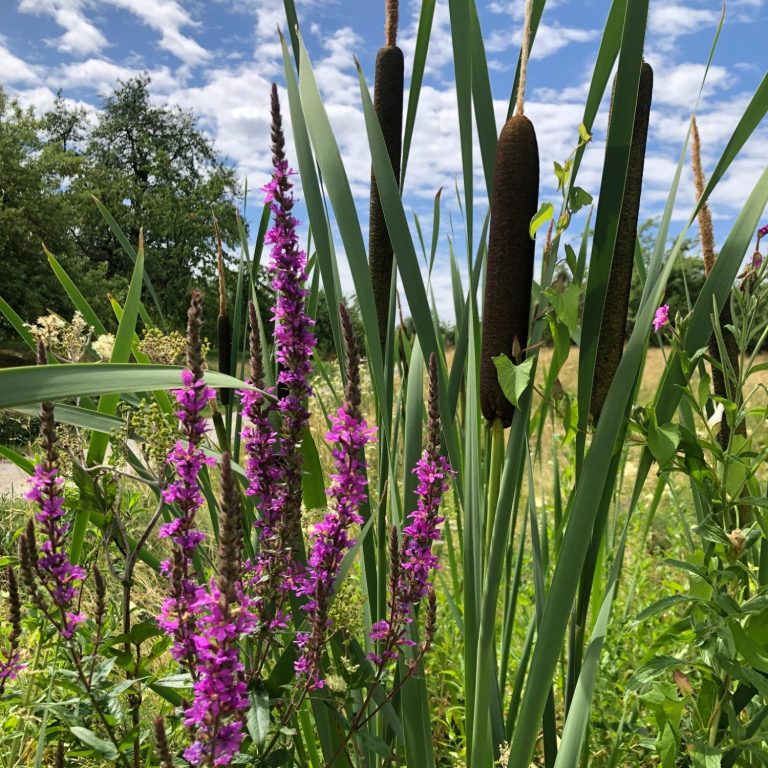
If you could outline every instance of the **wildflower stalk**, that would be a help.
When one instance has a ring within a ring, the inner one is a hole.
[[[7,640],[7,646],[0,656],[0,695],[2,695],[8,681],[16,679],[18,672],[25,667],[21,662],[21,658],[19,646],[19,639],[21,635],[21,607],[17,580],[14,570],[8,566],[6,570],[8,593],[8,612],[11,631]]]
[[[729,395],[728,380],[733,382],[733,391],[739,385],[739,350],[734,334],[726,327],[733,323],[730,292],[720,311],[719,323],[728,363],[721,358],[721,352],[715,333],[710,338],[708,344],[709,353],[714,362],[711,366],[711,373],[714,392],[716,396],[734,402],[741,397],[735,390]],[[709,276],[716,260],[711,212],[707,203],[701,207],[697,218],[705,275]],[[701,159],[701,143],[695,116],[691,116],[691,154],[694,184],[697,200],[702,197],[705,186],[705,179]],[[722,449],[726,450],[730,441],[731,427],[724,414],[718,434],[718,441]],[[740,421],[737,427],[737,433],[746,437],[746,421]]]
[[[275,223],[265,236],[265,243],[271,244],[270,263],[272,286],[276,296],[274,311],[275,358],[278,365],[278,409],[282,416],[282,426],[280,438],[284,490],[283,515],[292,564],[296,568],[302,554],[303,544],[301,529],[301,480],[302,464],[300,444],[309,416],[306,402],[312,391],[309,382],[311,371],[311,357],[315,344],[312,321],[306,313],[307,257],[298,244],[297,221],[292,214],[294,199],[289,177],[292,173],[285,156],[285,143],[277,87],[273,83],[271,97],[271,126],[273,168],[272,179],[265,187],[265,203],[271,203]]]
[[[310,550],[306,575],[297,589],[297,594],[309,598],[301,609],[306,612],[310,627],[310,631],[298,633],[296,641],[300,649],[300,655],[294,666],[295,671],[303,678],[308,689],[322,688],[325,683],[322,673],[322,659],[327,638],[332,624],[328,613],[344,555],[354,544],[349,529],[364,522],[358,511],[367,499],[364,448],[372,441],[375,430],[367,425],[360,411],[361,398],[360,391],[359,357],[351,321],[345,307],[341,304],[339,308],[343,328],[347,363],[347,379],[344,403],[331,418],[331,427],[325,437],[333,447],[334,471],[328,494],[331,504],[322,521],[310,531]]]
[[[167,462],[174,469],[175,479],[163,491],[162,498],[168,504],[174,504],[179,513],[175,519],[160,527],[160,538],[170,538],[173,545],[172,558],[161,564],[161,571],[170,581],[170,593],[164,602],[158,620],[159,625],[173,641],[172,654],[195,678],[196,656],[194,643],[195,625],[192,607],[195,598],[196,586],[193,576],[193,558],[199,544],[206,536],[196,528],[196,514],[203,502],[198,477],[204,466],[212,464],[214,460],[206,457],[200,446],[207,429],[202,413],[207,404],[215,395],[215,391],[206,386],[203,379],[202,343],[200,335],[202,308],[202,295],[196,290],[192,295],[188,316],[187,339],[187,367],[182,373],[183,388],[173,392],[180,407],[177,412],[184,440],[179,440],[169,454]]]
[[[232,355],[232,340],[231,323],[227,310],[226,285],[226,274],[223,256],[223,249],[221,231],[217,218],[213,214],[213,222],[217,245],[218,294],[219,304],[217,323],[217,333],[218,367],[220,372],[228,375],[232,373],[231,359]],[[230,401],[232,391],[228,388],[221,388],[220,395],[222,404],[226,406]]]
[[[255,619],[242,586],[242,531],[238,490],[232,471],[230,455],[224,453],[221,464],[222,504],[217,575],[208,585],[197,590],[192,608],[196,617],[194,638],[197,669],[193,703],[185,711],[185,723],[194,733],[194,741],[184,752],[185,759],[195,766],[215,767],[229,765],[237,753],[244,736],[244,716],[249,706],[244,666],[240,657],[239,642],[254,627]]]

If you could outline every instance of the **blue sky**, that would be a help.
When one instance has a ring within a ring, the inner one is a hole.
[[[235,165],[252,190],[264,183],[269,172],[268,89],[272,80],[282,83],[282,64],[275,28],[285,26],[282,0],[0,0],[0,81],[24,103],[45,110],[61,88],[65,98],[92,108],[118,81],[144,71],[150,73],[154,98],[192,109],[222,155]],[[721,9],[713,0],[652,0],[645,55],[655,70],[655,86],[641,215],[657,215],[664,205]],[[576,142],[591,69],[609,5],[607,0],[549,0],[532,54],[525,110],[537,128],[541,159],[541,199],[557,202],[551,163],[565,160]],[[352,54],[359,56],[370,84],[375,53],[383,39],[383,0],[299,0],[299,19],[359,205],[362,225],[366,227],[370,163]],[[406,202],[430,228],[433,196],[440,186],[452,191],[461,169],[447,0],[438,1],[406,187]],[[766,69],[765,30],[768,26],[768,0],[729,0],[726,21],[698,115],[705,170],[711,170]],[[522,0],[477,0],[488,53],[499,129],[506,110],[521,38]],[[768,124],[764,121],[711,199],[717,237],[720,243],[768,159]],[[605,103],[580,174],[580,184],[593,194],[599,187],[607,114]],[[399,43],[406,56],[406,77],[410,71],[420,2],[401,0]],[[680,227],[693,205],[693,190],[687,170],[675,216]],[[439,269],[434,276],[438,301],[449,293],[447,270]],[[486,211],[477,156],[477,218]],[[444,215],[439,264],[447,252],[447,219]],[[446,211],[458,212],[453,195],[444,194]],[[342,267],[343,284],[351,289],[347,268]]]

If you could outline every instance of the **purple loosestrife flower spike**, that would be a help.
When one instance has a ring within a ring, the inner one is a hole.
[[[65,639],[72,639],[76,627],[86,619],[82,614],[71,612],[72,607],[86,573],[82,567],[72,563],[66,551],[66,537],[71,525],[63,519],[65,514],[63,492],[64,478],[59,474],[56,427],[52,402],[43,401],[41,405],[40,420],[42,458],[35,468],[26,497],[35,503],[38,509],[34,517],[43,535],[39,553],[34,542],[35,532],[33,524],[28,525],[25,541],[20,543],[20,547],[28,547],[26,570],[34,572],[61,617],[54,620]],[[45,364],[46,352],[43,344],[39,341],[37,356],[39,364]],[[25,581],[32,590],[33,574],[28,572],[25,576]],[[36,601],[41,608],[45,602],[38,592]]]
[[[185,723],[194,733],[194,742],[184,751],[184,757],[194,766],[225,766],[230,764],[237,753],[244,737],[243,722],[249,703],[244,666],[240,658],[239,641],[255,627],[255,619],[241,585],[241,560],[242,532],[238,492],[232,472],[229,453],[222,455],[222,521],[218,555],[218,577],[206,587],[198,588],[193,606],[196,616],[195,650],[198,676],[194,686],[194,701],[185,711]]]
[[[347,363],[346,401],[331,420],[331,428],[325,437],[333,446],[334,469],[329,490],[330,507],[323,519],[310,533],[311,548],[306,576],[296,592],[309,598],[302,608],[307,614],[310,630],[296,636],[300,654],[294,666],[296,673],[305,678],[308,689],[322,688],[325,682],[321,670],[323,650],[331,625],[328,611],[344,555],[354,544],[349,529],[364,522],[358,511],[367,500],[364,449],[374,438],[375,430],[367,425],[360,412],[359,358],[351,322],[345,308],[341,306],[340,311],[345,340]]]
[[[18,672],[25,668],[21,661],[19,646],[19,640],[21,633],[21,607],[17,581],[14,570],[10,567],[6,570],[8,587],[8,609],[11,631],[7,640],[7,648],[0,651],[0,696],[4,692],[7,682],[16,679]]]
[[[394,544],[390,545],[391,568],[389,618],[374,623],[370,637],[377,645],[377,651],[368,656],[378,666],[398,657],[398,648],[414,644],[406,635],[407,626],[413,622],[413,607],[433,591],[429,580],[433,571],[439,568],[439,559],[432,551],[433,542],[440,539],[440,526],[444,519],[439,513],[442,497],[448,489],[452,471],[441,451],[438,378],[436,356],[432,353],[429,363],[429,394],[427,440],[425,448],[413,471],[418,480],[416,509],[408,516],[408,524],[403,529],[399,552]],[[435,619],[431,613],[426,627],[431,631],[430,623]]]
[[[653,330],[657,332],[669,323],[669,305],[664,304],[657,309],[652,322]]]
[[[288,167],[277,88],[273,83],[271,97],[273,174],[271,180],[264,188],[266,202],[271,203],[274,220],[273,226],[266,235],[265,242],[271,244],[270,268],[276,300],[273,312],[278,395],[278,408],[283,418],[281,438],[284,492],[283,513],[288,541],[294,561],[302,548],[301,521],[301,456],[298,447],[309,417],[306,401],[312,391],[309,383],[312,353],[315,345],[313,322],[306,313],[306,254],[299,248],[296,228],[298,223],[292,214],[294,199],[289,176],[294,172]]]
[[[253,498],[259,513],[254,524],[258,535],[258,550],[256,560],[246,566],[251,574],[248,591],[254,596],[254,609],[261,632],[268,634],[272,631],[287,627],[290,616],[282,609],[291,586],[284,549],[287,536],[284,529],[283,507],[285,498],[284,487],[281,482],[282,460],[277,448],[278,436],[270,420],[271,407],[262,392],[246,389],[238,392],[246,422],[241,434],[245,449],[245,473],[248,483],[246,494]],[[264,387],[257,315],[253,302],[249,302],[250,384],[260,389]]]
[[[179,513],[177,517],[160,528],[159,537],[170,539],[173,545],[173,557],[161,564],[161,572],[170,579],[170,593],[164,602],[158,620],[159,626],[175,641],[171,653],[177,661],[184,662],[194,676],[194,620],[191,608],[194,601],[197,587],[192,577],[192,559],[197,546],[206,536],[196,528],[195,516],[204,501],[197,478],[204,466],[216,463],[202,452],[200,443],[207,430],[206,422],[202,414],[209,400],[215,396],[214,390],[206,386],[203,379],[203,361],[200,334],[202,306],[202,295],[194,291],[188,313],[187,346],[188,367],[181,373],[183,388],[173,392],[180,409],[176,411],[184,439],[177,442],[168,455],[167,462],[174,472],[175,478],[162,493],[166,504],[174,504]]]

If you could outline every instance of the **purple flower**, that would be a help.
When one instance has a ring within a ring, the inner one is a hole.
[[[34,517],[43,535],[40,551],[31,564],[40,582],[60,614],[60,631],[65,639],[71,639],[77,626],[84,621],[85,617],[68,611],[78,594],[80,586],[86,575],[85,569],[72,563],[66,551],[66,538],[71,525],[63,519],[65,515],[63,489],[64,479],[59,473],[53,403],[44,402],[41,407],[41,427],[43,458],[35,467],[26,498],[34,502],[38,509]]]
[[[763,261],[763,256],[759,251],[755,251],[752,257],[752,261],[751,263],[754,270],[759,270],[762,265]]]
[[[282,512],[291,559],[295,559],[302,546],[300,517],[301,507],[301,455],[298,449],[309,418],[306,402],[312,391],[309,381],[311,373],[311,359],[316,340],[312,329],[314,324],[306,312],[307,255],[299,247],[296,229],[298,223],[291,213],[295,202],[289,177],[292,172],[285,157],[285,146],[277,88],[273,83],[271,98],[273,175],[264,190],[274,216],[274,224],[265,237],[265,243],[271,244],[270,269],[276,300],[273,308],[275,356],[278,367],[277,380],[278,410],[282,418],[280,439],[281,473],[284,490]]]
[[[185,663],[194,675],[193,662],[196,650],[194,640],[195,630],[193,613],[191,609],[198,588],[192,577],[192,559],[196,548],[205,536],[196,527],[196,513],[203,503],[198,477],[204,466],[215,464],[215,460],[205,455],[199,445],[208,428],[202,413],[215,392],[205,385],[203,378],[200,332],[202,296],[194,291],[188,315],[188,367],[181,374],[183,387],[173,392],[179,407],[177,412],[184,441],[179,440],[168,455],[167,462],[174,472],[175,478],[163,492],[164,502],[175,505],[179,516],[160,527],[159,537],[170,539],[173,545],[173,558],[161,564],[161,572],[170,579],[170,593],[163,603],[158,621],[160,628],[174,640],[172,655],[179,661]]]
[[[657,309],[652,322],[653,330],[657,332],[669,323],[669,305],[664,304]]]
[[[408,625],[412,623],[414,607],[433,591],[429,578],[439,566],[439,559],[432,551],[433,543],[441,538],[440,526],[444,519],[439,513],[443,496],[448,489],[452,471],[448,462],[441,454],[437,369],[435,354],[430,357],[429,374],[430,380],[428,434],[426,446],[413,471],[418,480],[416,509],[408,515],[408,524],[402,529],[402,543],[394,529],[390,543],[390,578],[389,617],[374,624],[368,637],[376,644],[376,650],[368,656],[377,666],[396,659],[400,648],[415,645],[406,633]]]
[[[185,724],[195,733],[195,740],[184,752],[185,758],[195,766],[207,765],[220,766],[229,765],[237,752],[244,737],[242,717],[249,707],[248,691],[238,645],[241,638],[253,629],[256,620],[249,610],[248,602],[239,585],[235,586],[236,603],[232,603],[223,595],[217,584],[212,581],[208,589],[199,587],[190,608],[195,613],[195,653],[198,677],[194,685],[194,701],[185,711]]]
[[[768,235],[768,225],[766,225],[760,228],[759,228],[757,232],[758,238],[761,238],[767,235]]]
[[[322,651],[331,623],[328,611],[344,555],[355,543],[350,534],[351,528],[363,522],[358,510],[367,500],[364,448],[373,439],[375,432],[346,402],[332,419],[332,427],[325,437],[333,445],[334,471],[328,493],[332,506],[321,521],[310,532],[311,545],[306,576],[296,591],[309,599],[301,608],[307,613],[311,630],[296,637],[302,654],[295,664],[296,672],[307,677],[309,688],[321,688],[324,684],[321,672]]]
[[[364,455],[365,447],[374,439],[375,429],[367,425],[360,412],[359,361],[356,344],[350,320],[345,308],[341,305],[340,310],[347,354],[347,372],[346,401],[333,417],[326,438],[333,447],[334,470],[328,492],[331,505],[324,517],[310,532],[311,545],[306,574],[296,590],[297,594],[309,598],[302,608],[307,614],[310,630],[297,635],[296,641],[301,653],[294,666],[296,673],[306,678],[308,689],[322,688],[324,684],[321,667],[323,650],[328,633],[332,625],[328,612],[344,555],[355,543],[350,534],[351,528],[364,522],[358,511],[367,499],[366,465]]]
[[[185,709],[185,723],[194,735],[194,740],[184,753],[187,760],[195,766],[228,766],[236,754],[244,737],[243,726],[244,714],[250,706],[244,666],[240,656],[240,640],[254,629],[256,619],[251,610],[250,600],[242,588],[242,525],[237,485],[233,476],[230,456],[226,452],[222,455],[221,474],[222,498],[220,522],[217,575],[208,585],[197,589],[190,608],[195,617],[194,651],[196,672],[193,703]]]
[[[18,674],[26,665],[22,664],[19,646],[19,640],[21,633],[21,608],[17,581],[14,570],[9,567],[6,572],[7,576],[9,600],[8,598],[9,616],[11,630],[3,647],[0,651],[0,696],[4,692],[7,682],[16,679]]]

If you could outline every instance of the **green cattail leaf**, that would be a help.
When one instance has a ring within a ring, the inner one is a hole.
[[[401,188],[404,186],[407,167],[418,105],[425,67],[436,3],[436,0],[422,0],[410,80],[410,85],[407,110],[403,140],[401,172],[400,178]]]
[[[552,203],[547,201],[548,202],[543,202],[534,216],[531,220],[529,227],[529,233],[531,238],[534,238],[536,233],[540,227],[546,223],[552,218],[554,210]]]
[[[28,329],[21,318],[4,299],[0,296],[0,310],[12,327],[29,348],[36,353],[36,342],[34,337]]]

